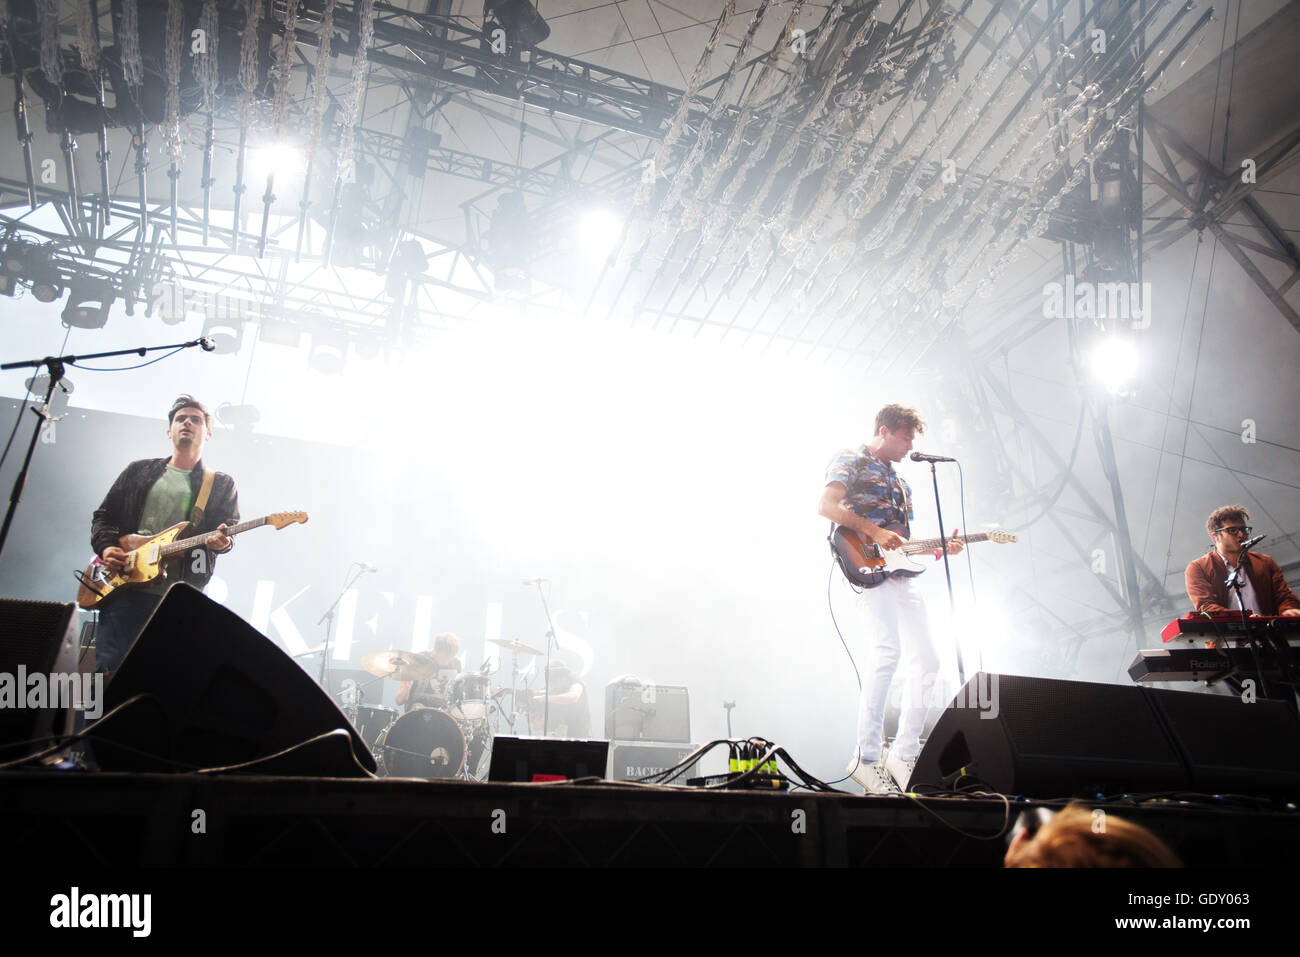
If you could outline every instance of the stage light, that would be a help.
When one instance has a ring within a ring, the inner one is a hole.
[[[247,167],[250,180],[263,183],[269,175],[274,174],[279,185],[301,175],[306,165],[304,151],[295,144],[283,142],[273,142],[250,148],[248,152]]]
[[[216,347],[214,351],[219,354],[237,354],[242,344],[243,323],[239,318],[231,317],[217,317],[209,316],[204,323],[201,335],[211,339]]]
[[[1118,397],[1133,394],[1140,364],[1137,346],[1131,338],[1111,334],[1103,338],[1094,345],[1089,357],[1090,370],[1094,378],[1109,393]]]
[[[606,208],[593,208],[584,213],[580,218],[577,225],[577,239],[579,248],[585,256],[603,257],[609,254],[617,243],[622,231],[623,224],[621,219]]]
[[[48,279],[37,279],[32,282],[31,290],[34,298],[43,303],[51,303],[62,297],[64,291],[62,286]]]
[[[505,30],[512,43],[516,42],[526,47],[534,47],[543,42],[549,37],[551,29],[534,4],[526,0],[488,0],[487,7]]]
[[[44,395],[49,388],[50,381],[48,374],[43,373],[26,379],[26,388],[34,395]],[[65,376],[60,378],[60,388],[69,395],[76,390],[73,382]]]
[[[345,336],[331,330],[324,330],[313,333],[308,366],[319,372],[332,375],[341,373],[346,365],[347,340]]]
[[[101,328],[106,325],[110,308],[115,298],[115,294],[111,284],[104,280],[92,279],[74,279],[71,284],[68,300],[61,317],[64,326],[91,329]]]
[[[40,246],[20,240],[14,240],[7,244],[4,252],[0,256],[0,274],[6,281],[0,284],[0,291],[11,296],[18,282],[29,283],[34,298],[43,303],[54,302],[62,296],[64,291],[63,279],[54,261],[52,247]]]
[[[235,405],[227,402],[218,406],[217,417],[222,424],[232,427],[235,431],[252,431],[253,427],[260,421],[260,410],[252,405]]]
[[[385,286],[385,291],[392,299],[403,299],[407,281],[414,276],[422,275],[428,269],[428,258],[421,245],[416,239],[402,241],[398,244],[389,262],[389,273]]]
[[[301,340],[301,330],[287,321],[262,318],[259,327],[259,342],[297,348]]]

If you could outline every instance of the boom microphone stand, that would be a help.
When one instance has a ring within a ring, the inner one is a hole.
[[[525,584],[536,584],[548,623],[546,658],[546,669],[544,677],[544,700],[542,737],[546,737],[549,732],[549,712],[551,691],[550,686],[551,671],[550,666],[552,649],[556,639],[554,625],[542,584],[546,579],[537,578],[525,582]]]
[[[66,366],[80,361],[128,355],[143,356],[150,351],[175,350],[199,346],[206,351],[213,351],[215,347],[209,338],[203,337],[187,342],[163,346],[142,347],[83,355],[68,355],[12,362],[0,365],[0,371],[24,368],[44,368],[48,371],[49,383],[42,406],[32,408],[38,419],[22,465],[12,490],[8,509],[0,530],[0,556],[3,552],[16,510],[26,484],[36,445],[44,423],[59,419],[50,415],[50,405],[55,388],[60,387]]]
[[[935,456],[925,456],[921,453],[912,453],[912,460],[917,461],[929,461],[934,490],[939,527],[940,548],[945,571],[951,614],[955,621],[955,602],[945,533],[936,471],[937,461],[956,461],[952,459]],[[956,660],[959,677],[959,687],[964,687],[965,681],[963,658],[961,644],[956,641]]]

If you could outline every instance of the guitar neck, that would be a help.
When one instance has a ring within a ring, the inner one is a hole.
[[[164,547],[161,552],[161,559],[165,560],[196,546],[202,545],[211,532],[207,532],[174,542]],[[267,517],[263,516],[227,528],[225,533],[228,537],[232,537],[243,532],[267,524]]]
[[[943,542],[959,541],[966,544],[989,540],[989,535],[985,533],[979,533],[967,536],[953,536],[942,540],[937,538],[909,541],[901,547],[902,551],[909,554],[933,550],[942,547]]]

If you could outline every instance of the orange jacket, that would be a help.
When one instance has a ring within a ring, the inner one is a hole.
[[[1237,611],[1237,603],[1225,583],[1229,572],[1224,560],[1213,550],[1188,564],[1185,574],[1186,591],[1197,612]],[[1300,609],[1300,601],[1287,584],[1279,566],[1270,556],[1248,551],[1246,572],[1257,597],[1259,615],[1274,616],[1290,608]]]

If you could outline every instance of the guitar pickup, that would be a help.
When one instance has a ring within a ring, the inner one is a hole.
[[[101,598],[105,597],[107,593],[101,589],[87,576],[80,570],[73,571],[73,573],[78,582]]]

